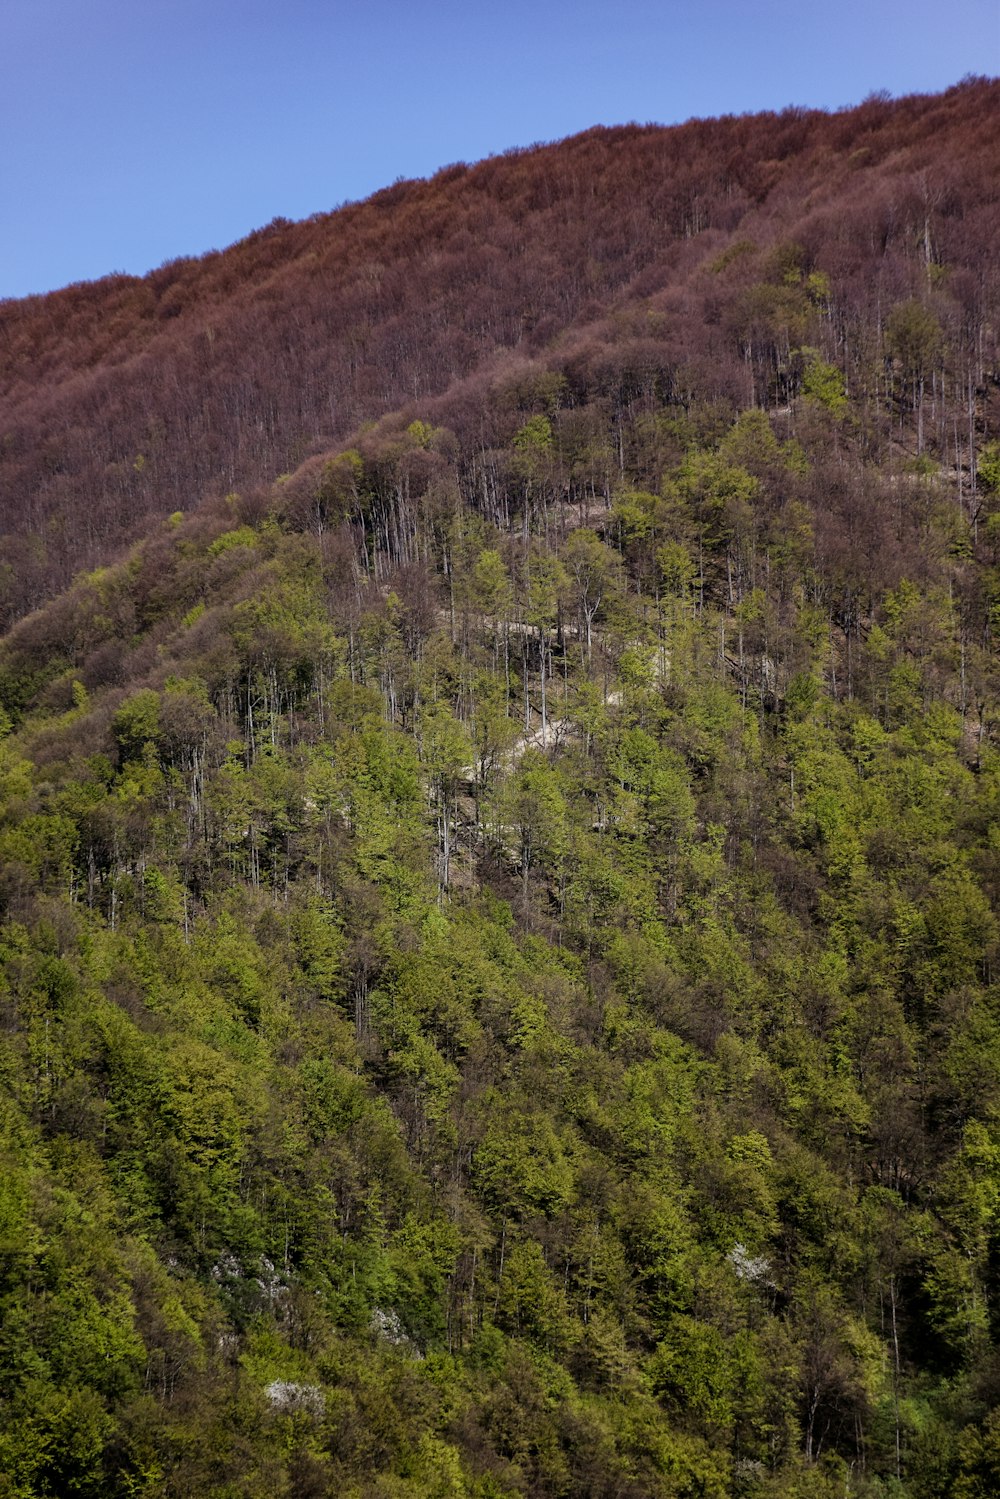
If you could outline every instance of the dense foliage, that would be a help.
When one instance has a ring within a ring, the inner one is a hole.
[[[1000,1490],[1000,928],[1000,681],[995,642],[1000,584],[997,311],[987,269],[969,292],[940,198],[929,231],[880,252],[895,290],[870,318],[831,292],[848,253],[824,219],[811,240],[732,244],[698,271],[702,295],[718,294],[720,373],[671,360],[669,288],[457,392],[385,419],[280,477],[157,522],[140,545],[20,621],[0,644],[0,1110],[0,1496],[357,1496],[825,1499],[984,1499]],[[992,89],[971,84],[938,103],[865,106],[881,129],[977,110]],[[779,126],[821,136],[848,123],[809,116]]]
[[[223,253],[170,263],[142,279],[122,276],[0,306],[0,540],[0,625],[4,626],[158,519],[214,493],[252,488],[409,402],[421,403],[410,415],[446,424],[471,448],[494,437],[482,414],[492,383],[542,356],[572,363],[574,376],[598,380],[609,403],[625,406],[648,388],[678,404],[701,400],[783,407],[804,385],[819,393],[833,366],[872,422],[886,398],[885,360],[899,360],[898,403],[917,406],[932,438],[962,468],[974,461],[968,418],[996,361],[1000,176],[1000,84],[980,78],[935,97],[877,98],[836,114],[802,110],[657,127],[598,129],[559,144],[447,169],[427,182],[407,183],[299,225],[279,221]]]

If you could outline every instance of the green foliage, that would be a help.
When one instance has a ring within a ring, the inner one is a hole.
[[[837,367],[821,359],[815,349],[802,350],[808,356],[802,379],[802,393],[827,409],[835,416],[843,414],[848,405],[843,376]]]
[[[215,539],[210,545],[208,551],[210,557],[216,557],[234,548],[245,547],[251,548],[256,546],[258,542],[258,535],[251,526],[245,525],[224,533]]]
[[[552,448],[553,436],[551,423],[547,416],[540,414],[531,417],[518,431],[513,438],[513,448],[524,455],[541,454]]]
[[[886,340],[889,351],[900,363],[907,374],[916,375],[925,373],[939,348],[941,340],[941,327],[933,311],[922,302],[913,299],[897,304],[890,312],[886,326]]]
[[[983,446],[978,455],[977,462],[977,471],[980,479],[990,494],[1000,494],[1000,443],[994,441]]]
[[[965,486],[961,517],[926,462],[888,475],[881,521],[921,547],[871,564],[861,523],[836,521],[850,488],[821,490],[861,431],[871,450],[857,493],[879,506],[878,447],[824,341],[832,283],[790,244],[753,271],[747,243],[716,260],[718,277],[756,276],[727,335],[770,380],[771,412],[703,402],[536,369],[503,390],[490,450],[417,420],[292,475],[274,494],[275,516],[219,534],[182,519],[129,563],[93,574],[3,645],[0,735],[0,1493],[186,1496],[192,1493],[810,1495],[931,1499],[993,1492],[997,1423],[989,1371],[996,1335],[1000,1142],[998,704],[990,644],[998,608],[994,442],[979,446],[979,514]],[[944,331],[931,304],[903,303],[889,315],[885,344],[910,395],[942,356]]]

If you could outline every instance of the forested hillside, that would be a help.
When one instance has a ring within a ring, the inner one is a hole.
[[[159,283],[118,280],[0,309],[19,364],[9,366],[7,607],[12,626],[0,645],[0,1110],[0,1497],[543,1499],[986,1499],[1000,1491],[1000,668],[1000,496],[996,85],[973,81],[938,99],[869,102],[859,110],[602,133],[440,176],[169,272],[179,306],[167,329],[146,303]],[[326,235],[368,247],[329,261],[395,298],[368,320],[369,353],[319,313]],[[58,592],[63,571],[91,545],[105,561]],[[134,440],[142,403],[164,446]],[[329,361],[293,374],[304,346]],[[54,595],[27,614],[33,585]]]
[[[898,361],[897,401],[918,409],[948,461],[966,469],[975,462],[970,423],[995,365],[1000,163],[1000,84],[973,79],[942,96],[878,99],[836,115],[800,110],[663,127],[600,128],[562,143],[444,170],[428,182],[400,183],[369,200],[300,224],[277,222],[223,253],[168,264],[143,279],[117,276],[43,297],[0,303],[0,531],[7,565],[0,577],[0,626],[62,588],[81,565],[99,566],[155,519],[234,489],[252,488],[349,439],[358,427],[413,403],[415,417],[440,398],[435,418],[474,448],[489,387],[538,356],[598,382],[605,399],[628,409],[638,396],[687,407],[694,400],[783,407],[801,388],[808,347],[839,367],[870,420],[889,394],[885,364]],[[906,319],[916,301],[930,320]]]

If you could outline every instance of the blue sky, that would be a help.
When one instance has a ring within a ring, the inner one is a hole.
[[[555,0],[547,6],[515,0],[502,5],[452,0],[127,0],[2,0],[0,7],[0,297],[24,295],[119,270],[141,273],[171,258],[222,247],[279,215],[297,219],[364,196],[398,178],[428,175],[440,166],[574,133],[595,123],[658,122],[800,104],[836,108],[883,88],[894,94],[941,90],[968,73],[1000,74],[1000,2],[991,0],[841,0],[831,6],[805,0]]]

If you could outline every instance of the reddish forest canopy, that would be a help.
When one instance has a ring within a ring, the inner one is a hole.
[[[488,393],[524,367],[558,368],[573,388],[606,389],[621,403],[714,401],[782,408],[795,393],[795,352],[806,343],[843,373],[851,393],[878,388],[878,366],[894,360],[913,393],[940,375],[941,411],[971,407],[982,426],[998,386],[996,245],[1000,228],[1000,82],[973,78],[939,96],[871,100],[838,114],[799,110],[654,127],[598,128],[560,143],[445,169],[428,181],[399,183],[367,200],[297,224],[278,220],[224,252],[167,264],[143,278],[119,276],[0,306],[0,532],[0,619],[10,621],[65,584],[73,570],[105,560],[158,517],[192,508],[208,495],[251,490],[394,412],[443,420],[463,440],[490,441]],[[931,348],[912,309],[933,299],[933,326],[947,355],[930,370]]]

